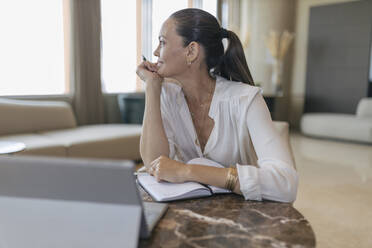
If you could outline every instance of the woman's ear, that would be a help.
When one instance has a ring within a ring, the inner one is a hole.
[[[200,52],[200,46],[197,42],[193,41],[192,42],[191,41],[187,47],[187,51],[186,58],[188,64],[190,64],[194,62],[198,57]]]

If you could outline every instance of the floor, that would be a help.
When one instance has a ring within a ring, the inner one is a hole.
[[[361,248],[366,247],[372,247],[372,145],[367,145],[336,141],[317,139],[306,137],[293,131],[290,136],[292,146],[300,179],[300,183],[298,191],[297,199],[294,205],[296,209],[302,213],[309,221],[315,233],[317,242],[317,247],[356,247]]]

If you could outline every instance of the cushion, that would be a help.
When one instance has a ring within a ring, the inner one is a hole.
[[[345,114],[325,113],[309,113],[302,116],[301,121],[301,130],[304,134],[319,137],[331,138],[345,140],[363,142],[367,142],[372,143],[372,118],[358,118],[354,115]]]
[[[46,101],[24,100],[19,100],[0,98],[0,116],[6,116],[6,118],[1,118],[0,123],[0,135],[5,135],[34,132],[39,131],[51,130],[67,128],[71,128],[76,126],[76,121],[71,107],[68,103],[61,101]]]
[[[139,150],[141,131],[142,133],[142,126],[133,124],[102,124],[100,125],[90,125],[69,129],[46,132],[41,132],[41,134],[46,136],[56,141],[56,142],[64,144],[67,148],[67,156],[72,157],[108,158],[113,159],[131,159],[135,160],[141,158]]]
[[[362,98],[359,102],[357,107],[356,116],[359,118],[372,118],[372,98]]]
[[[32,155],[55,156],[66,156],[67,150],[65,146],[57,141],[51,139],[38,134],[21,134],[19,135],[0,136],[0,140],[5,141],[12,141],[21,142],[26,145],[26,149],[22,151],[17,153],[17,155]]]

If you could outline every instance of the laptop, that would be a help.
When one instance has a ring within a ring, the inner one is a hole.
[[[147,202],[143,202],[138,190],[134,174],[134,163],[130,161],[96,160],[64,158],[15,156],[0,156],[0,248],[36,247],[40,248],[45,247],[137,247],[139,238],[149,238],[152,230],[167,208],[167,204]]]

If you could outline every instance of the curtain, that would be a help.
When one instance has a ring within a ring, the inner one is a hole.
[[[240,17],[241,5],[240,0],[229,0],[227,1],[228,7],[228,23],[227,25],[228,29],[235,31],[238,31],[240,34]]]
[[[79,125],[104,123],[104,101],[101,88],[101,12],[100,0],[67,0],[69,4],[70,18],[70,79],[73,96],[73,105],[77,119]]]

